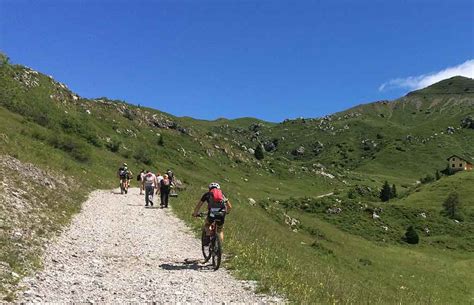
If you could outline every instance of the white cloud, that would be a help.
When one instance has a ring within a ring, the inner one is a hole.
[[[423,88],[445,79],[455,76],[463,76],[471,78],[474,78],[474,59],[470,59],[459,65],[447,68],[437,72],[416,76],[412,76],[404,78],[396,78],[384,83],[379,87],[379,91],[382,91],[397,88],[405,88],[411,90],[415,90]]]

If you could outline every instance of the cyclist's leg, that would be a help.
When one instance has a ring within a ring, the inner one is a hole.
[[[222,243],[224,240],[224,233],[223,229],[224,227],[225,215],[224,215],[217,220],[216,225],[216,230],[220,240]]]
[[[211,234],[210,229],[211,223],[212,225],[212,220],[211,220],[208,215],[205,219],[203,226],[203,230],[206,232],[206,236],[210,236]]]

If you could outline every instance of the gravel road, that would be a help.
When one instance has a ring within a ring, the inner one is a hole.
[[[116,191],[94,191],[83,205],[83,209],[73,220],[70,226],[48,246],[43,257],[44,269],[33,276],[25,278],[20,285],[24,290],[19,296],[19,300],[25,302],[114,302],[153,302],[230,303],[283,303],[282,298],[255,294],[251,283],[237,280],[222,268],[215,272],[209,266],[198,263],[202,260],[200,244],[183,222],[174,216],[169,209],[146,209],[143,205],[143,196],[138,195],[139,189],[131,189],[128,195],[121,195]]]

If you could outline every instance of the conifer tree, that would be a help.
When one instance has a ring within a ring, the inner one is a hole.
[[[441,178],[441,174],[440,174],[439,170],[436,170],[435,177],[436,180],[439,180]]]
[[[390,200],[392,191],[390,186],[386,180],[380,192],[379,199],[380,197],[381,201],[385,202]]]
[[[397,196],[397,192],[395,184],[393,184],[391,188],[391,191],[390,198],[396,198]]]
[[[462,221],[463,217],[461,213],[461,203],[459,199],[459,196],[457,192],[453,192],[449,194],[449,195],[443,203],[443,214],[448,217],[455,220]]]
[[[416,231],[413,226],[409,226],[405,234],[405,241],[410,244],[418,244],[419,242],[419,237]]]
[[[160,146],[164,146],[164,142],[163,137],[161,134],[158,139],[158,145]]]

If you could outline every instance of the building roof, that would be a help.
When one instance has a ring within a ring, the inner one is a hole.
[[[472,162],[469,161],[467,157],[463,157],[459,155],[452,155],[446,159],[449,161],[452,157],[456,157],[463,160],[472,165]]]

